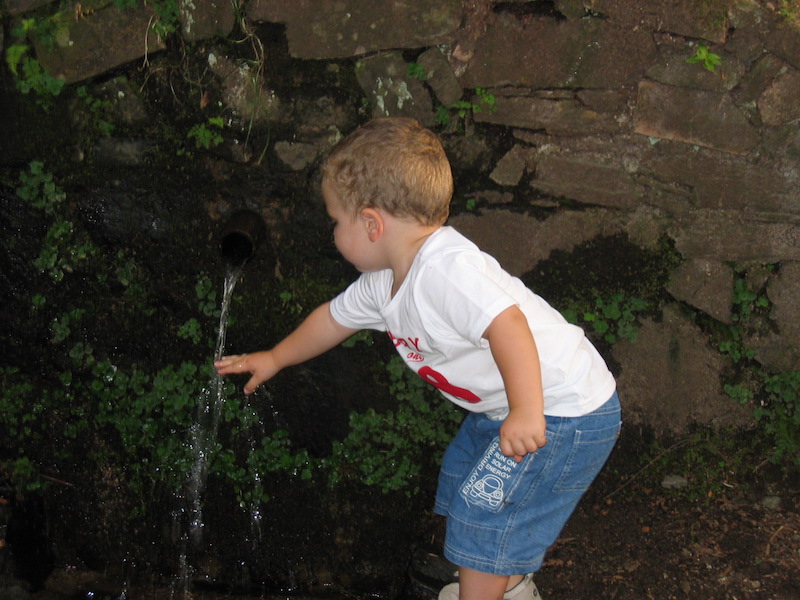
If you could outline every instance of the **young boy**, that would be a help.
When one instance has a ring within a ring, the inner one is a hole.
[[[414,120],[403,118],[374,119],[351,134],[334,148],[323,166],[322,194],[334,227],[334,241],[339,252],[363,274],[341,294],[313,311],[300,326],[271,350],[222,358],[214,364],[219,374],[252,373],[243,390],[248,394],[283,368],[320,355],[364,328],[386,331],[408,366],[469,413],[444,456],[434,510],[448,518],[444,555],[459,567],[459,582],[443,587],[439,600],[487,600],[540,598],[530,575],[540,568],[546,549],[554,542],[575,506],[610,454],[620,429],[620,410],[614,378],[581,329],[566,322],[561,315],[451,227],[445,226],[454,187],[449,162],[437,137]]]

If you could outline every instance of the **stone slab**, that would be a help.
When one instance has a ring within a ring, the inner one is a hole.
[[[772,28],[769,33],[764,39],[765,47],[771,52],[778,56],[798,69],[800,69],[800,27],[792,23],[785,19],[782,19]]]
[[[428,47],[452,41],[461,22],[462,10],[461,0],[441,0],[434,2],[423,0],[411,0],[403,2],[376,2],[372,0],[253,0],[247,4],[247,16],[256,23],[265,21],[285,24],[290,55],[297,58],[317,59],[345,58],[388,49]]]
[[[516,186],[526,172],[533,169],[535,165],[535,150],[516,143],[497,163],[489,177],[500,186]]]
[[[770,317],[777,325],[782,344],[786,347],[791,347],[796,355],[800,356],[800,320],[796,317],[800,311],[800,261],[787,261],[781,264],[777,276],[770,279],[767,288],[767,294],[772,306]]]
[[[668,32],[690,38],[700,38],[717,42],[725,41],[728,31],[728,12],[737,0],[706,0],[698,2],[687,2],[680,0],[638,0],[634,2],[620,2],[616,0],[589,0],[584,2],[584,6],[588,9],[606,16],[613,22],[624,28]]]
[[[705,149],[696,150],[688,148],[681,152],[673,148],[665,152],[659,152],[658,144],[643,155],[639,171],[652,177],[652,181],[661,181],[683,191],[685,198],[693,208],[726,209],[737,211],[757,211],[793,214],[800,216],[800,192],[775,166],[738,157],[716,153]],[[682,212],[685,207],[685,200],[681,200],[679,205],[660,205],[673,213]]]
[[[640,328],[636,341],[622,340],[613,346],[612,351],[614,357],[623,368],[617,383],[628,423],[657,424],[665,429],[679,434],[688,431],[692,425],[699,424],[717,427],[750,427],[754,426],[751,407],[739,405],[723,393],[720,378],[726,364],[720,354],[710,346],[702,331],[676,305],[667,305],[659,322],[645,318]]]
[[[727,94],[705,90],[692,90],[643,80],[638,87],[637,105],[634,112],[635,132],[651,137],[669,139],[740,155],[746,155],[755,149],[760,140],[759,134]]]
[[[587,107],[579,100],[571,97],[554,99],[546,96],[507,96],[497,93],[492,111],[481,110],[474,113],[474,121],[532,130],[543,130],[552,135],[568,135],[611,134],[629,130],[630,126],[625,123],[625,119],[614,113],[600,112]]]
[[[647,188],[634,181],[623,165],[611,163],[592,155],[576,156],[545,155],[538,157],[535,176],[531,181],[531,186],[541,192],[558,197],[564,197],[587,204],[619,208],[633,208],[647,197]]]
[[[670,281],[667,286],[667,291],[675,298],[699,309],[715,319],[728,324],[732,322],[732,297],[734,281],[733,268],[721,261],[700,258],[688,260],[679,266],[672,272]]]
[[[448,108],[461,99],[463,91],[454,72],[445,56],[439,48],[435,47],[425,51],[418,57],[417,62],[425,68],[426,75],[425,82],[431,87],[440,103]]]
[[[739,86],[734,92],[734,98],[739,105],[748,104],[755,105],[758,99],[769,87],[784,67],[785,63],[773,55],[769,54],[765,54],[753,63],[743,78]]]
[[[55,34],[56,44],[52,46],[36,44],[36,55],[43,68],[53,77],[63,79],[67,84],[88,79],[124,64],[165,48],[165,43],[149,28],[156,15],[151,5],[121,10],[111,6],[95,12],[77,20],[62,21],[62,28]]]
[[[778,75],[760,97],[757,103],[763,121],[766,125],[778,126],[800,119],[800,71],[793,69],[787,69]]]
[[[462,85],[469,87],[528,86],[534,88],[604,88],[613,89],[636,83],[655,55],[655,46],[650,34],[642,30],[619,29],[600,19],[558,20],[545,18],[535,19],[523,23],[503,14],[487,31],[476,44],[473,55],[462,76]]]
[[[686,258],[705,258],[723,261],[773,263],[789,260],[800,261],[800,224],[795,217],[779,214],[752,213],[743,211],[696,209],[674,220],[669,231],[675,241],[676,249]]]
[[[487,211],[483,214],[463,213],[450,218],[448,224],[453,226],[500,262],[509,273],[517,277],[534,268],[537,263],[546,258],[556,249],[568,251],[580,244],[600,235],[608,236],[621,231],[621,224],[614,213],[605,209],[590,209],[579,212],[566,211],[558,212],[544,221],[508,210],[498,208]]]
[[[25,13],[55,2],[55,0],[4,0],[0,7],[0,14],[16,15]]]

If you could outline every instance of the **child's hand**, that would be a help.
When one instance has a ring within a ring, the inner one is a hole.
[[[514,458],[517,462],[521,462],[525,455],[534,452],[546,444],[546,421],[542,412],[520,408],[512,408],[500,429],[500,448],[504,455]]]
[[[276,365],[272,351],[263,351],[254,353],[227,356],[215,361],[214,366],[218,375],[224,375],[240,373],[251,373],[252,376],[243,388],[244,393],[249,395],[260,385],[274,376],[281,369]]]

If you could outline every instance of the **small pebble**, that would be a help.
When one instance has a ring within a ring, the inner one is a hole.
[[[761,505],[765,508],[769,510],[777,510],[780,506],[781,502],[781,498],[778,496],[765,496],[761,501]]]
[[[668,475],[664,477],[661,483],[661,487],[668,489],[678,489],[687,487],[690,483],[684,477],[677,475]]]

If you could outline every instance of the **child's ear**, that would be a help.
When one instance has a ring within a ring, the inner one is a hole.
[[[371,208],[366,208],[361,211],[361,216],[367,231],[369,240],[373,242],[377,241],[383,234],[385,226],[383,216],[378,210]]]

